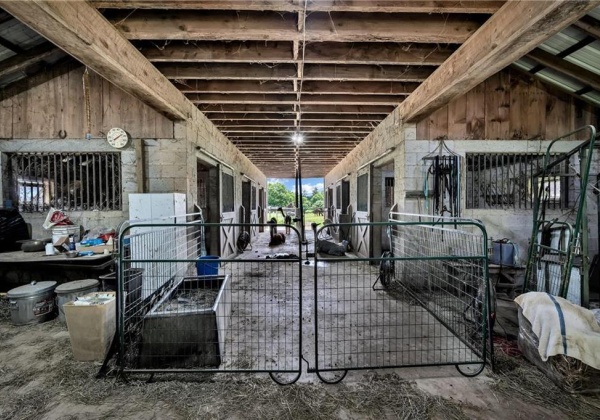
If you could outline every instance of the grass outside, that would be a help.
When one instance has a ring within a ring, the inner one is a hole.
[[[323,224],[324,220],[324,216],[320,215],[315,215],[312,210],[309,210],[304,213],[305,226],[310,226],[312,222],[319,224]],[[284,224],[284,218],[280,212],[268,212],[267,220],[269,220],[274,217],[275,217],[279,224]]]

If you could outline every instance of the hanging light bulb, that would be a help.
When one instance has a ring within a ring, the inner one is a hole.
[[[299,144],[303,142],[303,135],[301,133],[297,132],[295,133],[294,134],[292,138],[293,140],[296,144]]]

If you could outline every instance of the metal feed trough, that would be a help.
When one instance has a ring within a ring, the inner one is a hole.
[[[145,316],[140,351],[140,367],[185,367],[204,366],[218,367],[221,363],[221,358],[225,351],[225,339],[231,308],[231,290],[228,276],[199,276],[182,278]]]

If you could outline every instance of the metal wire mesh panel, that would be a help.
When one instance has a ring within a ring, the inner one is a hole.
[[[300,372],[301,328],[301,265],[298,255],[274,259],[252,258],[252,253],[245,253],[229,259],[201,255],[203,230],[221,226],[180,220],[177,224],[139,224],[122,229],[120,240],[123,251],[119,260],[123,271],[119,285],[123,293],[120,304],[124,309],[119,316],[120,334],[120,361],[125,372],[206,371]],[[125,273],[137,273],[136,279]],[[297,236],[298,232],[292,228],[291,235]]]
[[[385,223],[371,223],[388,230],[391,236],[392,250],[381,257],[368,259],[316,255],[315,272],[315,287],[316,371],[326,371],[413,366],[485,363],[487,314],[487,268],[486,239],[483,227],[473,222],[456,222],[458,229],[428,220],[423,222],[402,221]]]

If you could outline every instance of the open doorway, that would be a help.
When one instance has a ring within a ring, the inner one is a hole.
[[[255,237],[257,233],[257,229],[255,225],[258,223],[257,186],[252,180],[242,180],[242,205],[240,209],[240,221],[245,225],[242,230],[247,232],[251,235],[251,239]]]
[[[380,222],[387,221],[389,213],[395,201],[394,192],[395,179],[394,176],[394,163],[391,162],[385,165],[373,168],[372,172],[371,207],[372,218],[373,222]],[[385,251],[389,251],[391,247],[389,239],[386,231],[380,227],[374,227],[372,235],[372,255],[376,257],[381,255]]]
[[[205,222],[208,223],[220,223],[219,182],[219,168],[197,158],[197,205],[201,211]],[[207,228],[205,232],[203,245],[207,255],[218,255],[219,251],[219,233],[217,228]]]

